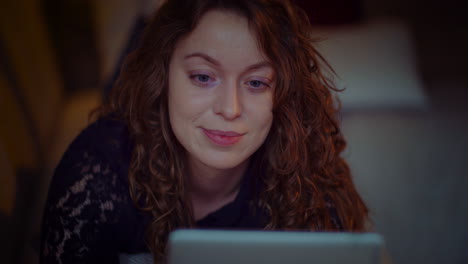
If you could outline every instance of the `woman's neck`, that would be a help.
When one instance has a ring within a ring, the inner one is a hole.
[[[209,167],[199,161],[189,160],[189,170],[187,182],[189,194],[192,201],[195,219],[198,220],[210,213],[220,208],[226,204],[234,200],[240,188],[240,184],[243,176],[248,166],[248,160],[233,168],[229,169],[218,169]]]

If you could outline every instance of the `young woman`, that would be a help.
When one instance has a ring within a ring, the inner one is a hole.
[[[108,102],[98,110],[98,120],[85,129],[71,145],[58,166],[51,184],[43,224],[41,259],[43,263],[117,263],[119,253],[151,252],[156,262],[164,261],[168,233],[177,228],[209,228],[330,231],[362,231],[367,218],[367,209],[353,185],[348,166],[340,156],[346,144],[334,117],[337,111],[332,95],[336,89],[322,73],[326,63],[314,48],[306,15],[286,0],[168,0],[155,15],[145,31],[139,48],[129,56]]]

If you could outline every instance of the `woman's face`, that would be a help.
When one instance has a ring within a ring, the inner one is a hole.
[[[249,30],[247,20],[233,13],[221,11],[210,11],[203,16],[195,30],[177,43],[170,62],[169,73],[169,91],[168,95],[170,123],[176,137],[188,153],[189,161],[218,169],[231,169],[247,162],[252,154],[261,146],[268,134],[273,120],[272,114],[274,81],[274,69],[258,47],[255,35]]]

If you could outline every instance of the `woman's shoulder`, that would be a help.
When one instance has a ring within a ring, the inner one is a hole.
[[[94,182],[100,182],[106,186],[118,185],[124,188],[128,185],[127,178],[132,146],[128,134],[127,128],[124,122],[115,119],[105,118],[101,118],[87,126],[73,141],[63,155],[61,160],[55,169],[54,175],[51,182],[50,189],[58,192],[62,191],[64,186],[71,186],[78,181],[87,177],[92,177]],[[107,175],[110,171],[113,176]]]
[[[116,119],[109,117],[104,117],[93,122],[80,133],[71,144],[63,157],[79,152],[82,150],[88,150],[99,156],[107,161],[116,161],[120,162],[129,160],[132,148],[126,124],[121,120]]]
[[[52,260],[64,260],[69,258],[80,259],[84,263],[106,257],[106,263],[111,259],[115,259],[117,252],[131,241],[135,241],[143,245],[142,231],[135,223],[141,222],[141,217],[133,205],[129,194],[127,176],[131,147],[126,126],[121,121],[110,119],[100,119],[91,124],[79,134],[67,150],[56,169],[49,187],[49,191],[44,213],[41,248],[41,257],[45,262],[56,263]]]
[[[69,192],[75,195],[92,191],[91,194],[99,196],[103,199],[117,193],[123,194],[128,188],[128,170],[131,153],[131,145],[125,124],[121,121],[108,118],[102,118],[87,126],[73,141],[63,155],[61,160],[55,169],[53,177],[49,187],[49,195],[51,199],[55,196],[62,196]],[[102,190],[98,188],[98,186],[102,186]]]

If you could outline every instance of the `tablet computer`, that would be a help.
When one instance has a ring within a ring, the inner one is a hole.
[[[185,230],[178,230],[171,233],[169,239],[169,245],[168,264],[175,264],[201,263],[206,264],[255,264],[261,263],[276,264],[292,263],[297,264],[375,264],[380,263],[383,240],[380,235],[373,233],[316,232],[263,231],[237,231],[215,230],[200,230],[189,229]]]

